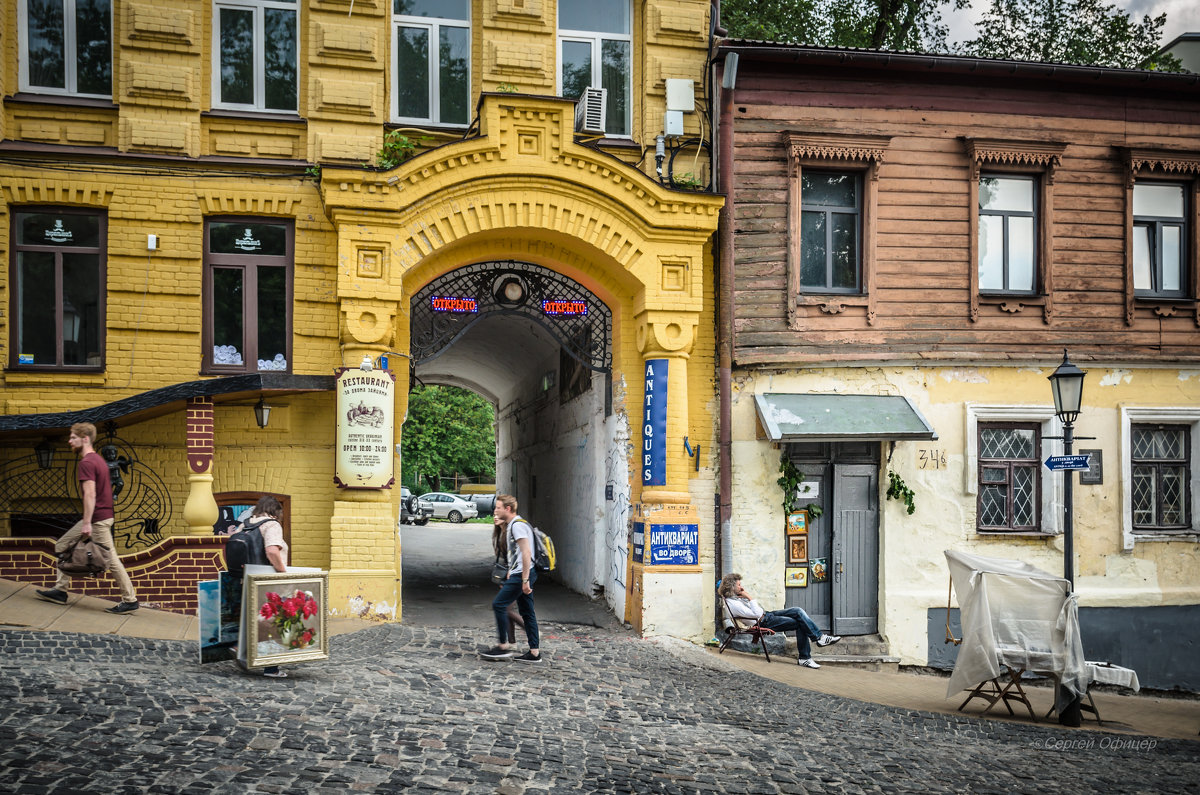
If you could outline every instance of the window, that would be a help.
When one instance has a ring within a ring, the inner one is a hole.
[[[560,0],[558,4],[559,95],[565,98],[578,99],[588,87],[606,88],[606,131],[607,135],[627,137],[631,135],[631,104],[632,68],[631,5],[629,0]]]
[[[266,222],[261,219],[235,219],[209,219],[205,225],[205,260],[204,371],[212,373],[234,373],[290,370],[292,285],[293,229],[290,223]]]
[[[393,13],[394,46],[393,55],[394,90],[392,116],[397,121],[466,126],[470,120],[470,27],[469,0],[394,0]]]
[[[23,208],[13,212],[11,294],[13,327],[10,366],[17,368],[79,368],[102,369],[104,361],[104,260],[106,228],[104,214],[92,211],[56,208]]]
[[[990,532],[1005,531],[1037,532],[1039,528],[1040,427],[1033,423],[978,423],[978,530]]]
[[[297,36],[297,13],[295,0],[242,0],[238,2],[221,1],[214,5],[213,48],[218,61],[213,71],[213,106],[223,109],[295,112],[298,108],[297,73],[298,69]]]
[[[44,93],[112,98],[111,0],[19,0],[19,26],[21,41],[20,85],[22,90]]]
[[[844,292],[860,293],[861,207],[860,180],[858,174],[841,172],[818,172],[806,170],[801,174],[801,258],[800,281],[802,291]]]
[[[1036,179],[1029,177],[986,174],[980,176],[978,191],[979,203],[978,252],[979,290],[991,292],[1018,292],[1031,293],[1035,290],[1036,258],[1036,220],[1035,209]]]
[[[1133,186],[1133,275],[1135,295],[1171,298],[1184,298],[1189,288],[1186,269],[1187,255],[1186,192],[1183,184],[1139,182]]]
[[[1134,530],[1181,530],[1190,527],[1188,499],[1191,479],[1190,470],[1190,429],[1183,425],[1144,425],[1136,424],[1131,427],[1131,493]]]

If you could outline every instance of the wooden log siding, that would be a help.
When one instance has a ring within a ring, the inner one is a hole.
[[[734,357],[738,364],[884,360],[1031,359],[1066,346],[1083,359],[1102,352],[1106,359],[1200,361],[1200,308],[1195,300],[1200,274],[1197,171],[1200,166],[1200,105],[1195,96],[1053,84],[1051,80],[970,81],[932,71],[921,83],[877,69],[810,69],[742,57],[734,105]],[[844,303],[837,314],[822,310],[821,301],[789,293],[788,246],[795,240],[788,210],[791,135],[890,139],[878,169],[872,294]],[[998,164],[1019,173],[1052,180],[1052,200],[1039,227],[1040,290],[1035,298],[978,296],[972,236],[974,193],[971,186],[973,164],[989,172]],[[1189,183],[1191,300],[1170,302],[1136,299],[1132,290],[1130,235],[1132,178],[1149,175]],[[1034,153],[1034,163],[1002,164],[1003,146]],[[973,159],[970,141],[988,142],[994,153]],[[873,324],[868,318],[867,297],[874,306]]]

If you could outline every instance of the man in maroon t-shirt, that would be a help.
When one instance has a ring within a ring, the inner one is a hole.
[[[115,549],[112,536],[112,528],[114,520],[113,497],[108,465],[104,458],[93,450],[97,430],[92,423],[78,423],[73,425],[68,439],[69,445],[79,453],[80,459],[76,470],[83,501],[83,518],[56,542],[55,551],[60,554],[74,546],[80,536],[90,536],[95,544],[110,550],[111,569],[118,582],[123,600],[105,611],[119,615],[136,611],[139,605],[132,583]],[[70,575],[60,570],[54,589],[36,591],[38,595],[46,600],[61,604],[67,604]]]

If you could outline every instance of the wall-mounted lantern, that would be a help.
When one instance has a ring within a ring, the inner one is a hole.
[[[50,469],[53,463],[54,453],[54,447],[51,443],[48,438],[44,438],[34,449],[39,468],[44,470]]]
[[[258,428],[266,428],[268,424],[271,407],[265,404],[265,399],[261,395],[258,402],[253,409]]]

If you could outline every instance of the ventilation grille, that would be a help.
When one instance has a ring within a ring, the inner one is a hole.
[[[603,88],[587,87],[577,101],[575,116],[575,130],[579,132],[604,135],[605,131],[606,117],[606,96],[607,90]]]

